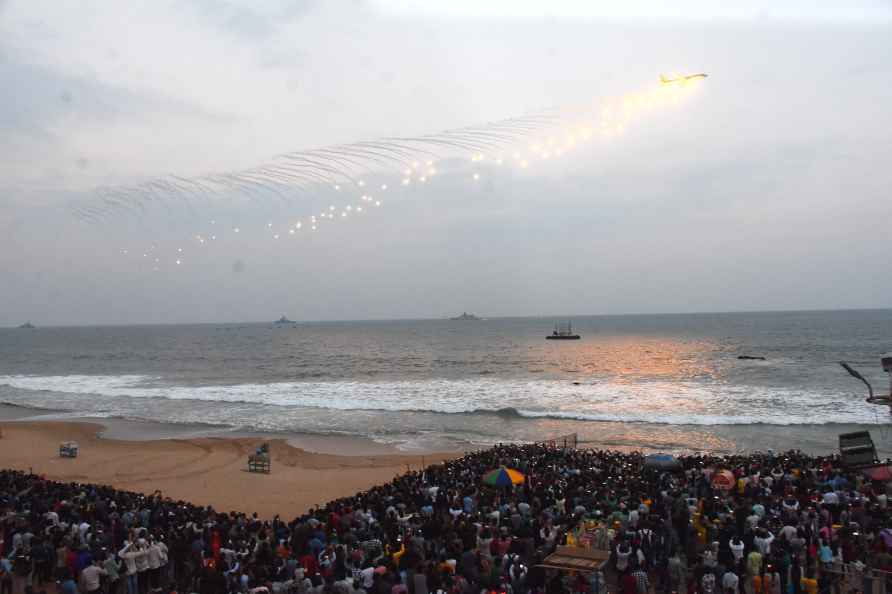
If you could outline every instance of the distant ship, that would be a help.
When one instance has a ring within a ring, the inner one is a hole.
[[[284,315],[273,323],[276,326],[292,326],[296,325],[296,322],[289,319]]]
[[[546,339],[561,340],[572,340],[581,339],[580,335],[573,333],[571,322],[567,321],[566,324],[560,324],[556,323],[552,334],[546,336]]]
[[[24,329],[32,329],[37,328],[29,321],[19,326],[19,328]]]
[[[464,311],[462,315],[450,318],[450,320],[466,320],[470,321],[475,320],[482,320],[478,317],[476,315],[465,312]]]

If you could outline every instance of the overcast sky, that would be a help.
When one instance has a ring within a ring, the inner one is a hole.
[[[192,0],[155,2],[0,0],[0,325],[240,321],[274,319],[284,313],[295,320],[439,317],[470,311],[486,316],[892,307],[892,5],[888,2],[674,2],[322,0]],[[661,71],[710,73],[684,103],[634,119],[620,137],[597,140],[561,159],[523,170],[455,164],[425,186],[390,196],[380,210],[309,235],[271,242],[262,222],[317,213],[325,193],[283,207],[232,198],[210,207],[157,209],[142,217],[115,215],[96,225],[73,220],[70,205],[95,199],[94,188],[173,174],[185,177],[254,166],[284,152],[388,136],[416,135],[507,118],[550,107],[593,105],[654,85]],[[247,231],[200,252],[187,242],[216,216]],[[151,245],[169,252],[185,244],[183,265],[152,270],[127,257]]]

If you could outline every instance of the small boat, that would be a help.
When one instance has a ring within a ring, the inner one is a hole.
[[[462,320],[469,321],[482,320],[478,316],[465,312],[464,311],[462,315],[450,318],[450,320]]]
[[[296,322],[289,319],[283,315],[282,317],[274,322],[274,326],[295,326]]]
[[[34,325],[29,321],[19,326],[20,329],[33,329],[37,327]]]
[[[571,322],[567,321],[566,324],[562,324],[556,323],[552,334],[546,336],[546,339],[559,340],[573,340],[580,339],[581,335],[573,333]]]

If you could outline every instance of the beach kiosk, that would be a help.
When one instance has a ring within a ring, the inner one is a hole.
[[[77,458],[79,451],[79,447],[77,442],[73,441],[69,441],[65,442],[62,442],[59,447],[59,456],[63,458]]]
[[[555,551],[546,557],[539,566],[543,568],[567,572],[577,572],[585,574],[602,571],[610,557],[610,551],[606,550],[593,549],[577,546],[558,546]]]
[[[880,464],[874,443],[868,431],[859,431],[839,435],[839,449],[843,466],[849,469],[858,469],[879,466]]]
[[[582,519],[576,528],[567,533],[567,545],[559,546],[540,563],[538,567],[565,572],[577,572],[583,574],[590,574],[603,571],[612,553],[608,548],[612,535],[608,525],[600,520]]]
[[[249,456],[248,463],[248,468],[249,472],[257,472],[269,474],[271,470],[271,463],[268,443],[263,443],[256,449],[255,453]]]

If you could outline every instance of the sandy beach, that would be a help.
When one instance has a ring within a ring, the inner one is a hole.
[[[0,467],[33,471],[54,480],[98,483],[149,494],[159,489],[165,496],[227,511],[257,512],[262,517],[294,517],[317,505],[339,497],[351,495],[387,481],[408,470],[456,456],[463,452],[408,452],[363,437],[235,432],[232,428],[108,418],[77,417],[71,413],[0,405]],[[887,426],[848,425],[779,427],[770,425],[717,426],[713,427],[624,423],[594,423],[590,432],[595,439],[580,443],[580,447],[599,449],[727,453],[744,451],[800,449],[813,455],[837,452],[837,434],[859,430],[871,430],[881,459],[892,457]],[[247,472],[247,456],[265,440],[271,444],[272,472],[268,475]],[[75,460],[58,457],[59,443],[71,440],[79,442],[80,454]],[[468,450],[478,448],[466,443]]]
[[[104,425],[78,421],[8,421],[0,423],[0,467],[29,470],[55,480],[107,484],[117,488],[147,493],[160,490],[164,496],[226,511],[257,512],[261,517],[270,518],[277,514],[289,520],[319,503],[358,492],[391,479],[396,475],[458,454],[405,455],[385,446],[347,438],[310,438],[305,445],[317,451],[296,447],[283,438],[269,440],[272,457],[272,471],[269,475],[247,472],[247,457],[262,440],[257,437],[199,437],[144,440],[122,439],[121,426],[113,429],[116,438],[100,437]],[[60,441],[77,440],[81,454],[75,459],[59,458],[58,451]],[[327,449],[333,451],[340,448],[347,454],[322,453]]]

